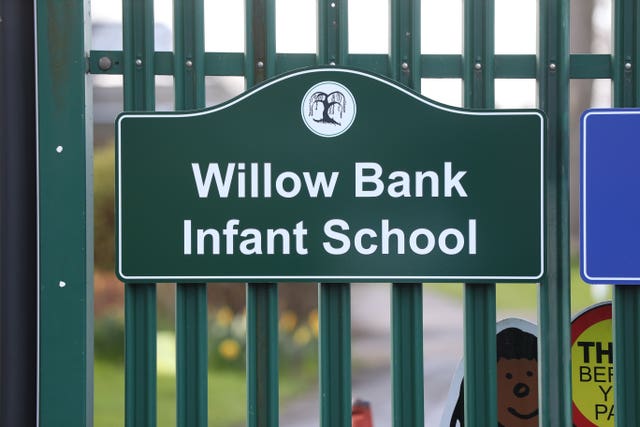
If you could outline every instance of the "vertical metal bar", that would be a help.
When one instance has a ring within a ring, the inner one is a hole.
[[[319,286],[319,319],[320,325],[319,348],[320,406],[320,427],[347,427],[351,425],[351,386],[350,285],[346,283],[330,284],[322,282]],[[345,64],[348,58],[348,43],[347,22],[348,0],[318,0],[318,64]]]
[[[247,422],[249,427],[277,427],[279,423],[278,344],[278,287],[276,283],[248,283],[247,288]],[[245,75],[247,88],[275,74],[275,0],[246,0],[245,7],[246,50]]]
[[[419,427],[424,425],[423,313],[422,298],[422,283],[401,284],[395,282],[392,286],[392,308],[391,312],[392,334],[392,372],[393,394],[392,418],[394,427]],[[420,0],[392,0],[390,18],[391,37],[390,56],[390,67],[392,78],[409,87],[420,92]]]
[[[142,425],[149,426],[156,426],[157,375],[156,370],[156,335],[157,331],[156,286],[151,284],[125,284],[125,426],[130,427]],[[153,0],[140,1],[123,0],[123,70],[124,110],[151,110],[155,109],[154,40]]]
[[[419,427],[424,425],[424,394],[423,323],[422,284],[418,283],[403,284],[395,283],[392,287],[392,373],[393,395],[392,418],[394,427]]]
[[[93,212],[91,163],[93,146],[89,120],[92,115],[86,106],[91,104],[90,86],[87,82],[85,40],[88,40],[88,2],[83,0],[49,1],[36,1],[37,109],[38,122],[37,133],[38,143],[39,293],[40,314],[39,323],[39,426],[84,426],[92,424],[93,414],[93,321],[93,229],[92,224]]]
[[[318,0],[318,64],[337,65],[335,64],[347,65],[348,57],[348,0]]]
[[[245,7],[246,21],[245,26],[246,30],[245,41],[245,54],[246,58],[245,65],[245,77],[248,88],[266,79],[275,75],[276,66],[275,37],[275,0],[246,0]]]
[[[247,426],[252,427],[277,427],[279,423],[278,403],[279,399],[278,378],[278,289],[276,283],[253,283],[247,285]]]
[[[38,397],[40,426],[82,426],[91,424],[93,417],[93,228],[90,223],[93,216],[93,191],[92,172],[93,142],[88,120],[92,116],[86,107],[91,104],[90,86],[87,82],[85,52],[88,33],[88,4],[83,0],[69,0],[57,2],[36,1],[36,23],[38,124],[37,128],[38,150],[38,230],[39,238],[38,259],[40,316],[39,321],[39,384]]]
[[[177,289],[176,304],[177,378],[177,427],[205,427],[207,423],[208,364],[207,359],[207,316],[206,283],[178,284]],[[201,108],[205,106],[204,49],[204,7],[203,0],[184,0],[174,2],[174,66],[175,106],[177,110]]]
[[[634,425],[640,425],[640,408],[638,404],[638,395],[640,387],[640,347],[638,343],[638,331],[640,327],[640,293],[638,288],[634,286],[615,285],[614,290],[614,312],[613,316],[614,334],[614,374],[615,426],[620,427]]]
[[[616,285],[614,289],[613,318],[615,350],[614,354],[615,386],[614,395],[616,412],[615,417],[615,426],[640,425],[640,408],[636,402],[640,393],[640,346],[637,336],[640,325],[640,287]],[[614,5],[614,18],[613,85],[614,107],[640,107],[640,41],[639,37],[640,25],[640,0],[615,0]]]
[[[142,425],[152,427],[156,425],[156,400],[157,396],[156,363],[156,289],[155,284],[126,284],[125,293],[125,426],[130,427]]]
[[[547,113],[549,120],[546,154],[547,228],[547,274],[539,287],[540,359],[540,425],[571,425],[571,409],[570,328],[570,284],[569,173],[569,140],[568,135],[569,89],[569,1],[539,0],[538,67],[539,107]]]
[[[640,2],[636,0],[614,0],[613,5],[613,30],[614,34],[613,57],[613,102],[616,107],[638,107],[640,103],[640,69],[638,65],[640,50],[640,42],[639,38],[640,24],[636,20],[640,15]]]
[[[334,284],[322,283],[319,288],[319,349],[320,377],[320,427],[351,427],[351,354],[350,331],[350,285],[346,283],[338,283]]]
[[[154,0],[123,0],[123,70],[124,106],[125,110],[153,110],[155,106],[154,43]]]
[[[177,287],[176,306],[176,322],[177,394],[177,427],[207,427],[208,361],[207,332],[207,305],[206,284],[182,284]]]
[[[494,107],[494,77],[495,73],[494,58],[494,0],[464,0],[464,21],[463,72],[464,94],[464,105],[468,108],[485,109]]]
[[[496,381],[497,375],[495,326],[496,322],[495,299],[495,284],[465,284],[464,333],[464,395],[465,399],[464,406],[466,425],[479,427],[484,426],[497,425],[497,390]]]
[[[465,284],[464,298],[465,302],[464,323],[464,354],[465,376],[464,380],[465,418],[469,426],[492,426],[497,424],[496,347],[496,327],[495,284]],[[494,0],[464,0],[464,35],[463,58],[464,103],[467,108],[494,108]]]
[[[204,53],[204,7],[203,0],[183,0],[174,2],[174,73],[175,95],[175,110],[180,110],[200,108],[205,106]]]
[[[35,426],[37,421],[37,309],[37,197],[36,110],[34,22],[34,2],[10,2],[4,4],[0,26],[0,110],[0,123],[12,125],[0,125],[0,284],[0,425]]]
[[[420,56],[421,58],[420,37],[420,30],[421,2],[418,0],[391,0],[391,12],[390,16],[391,22],[391,28],[390,35],[391,39],[390,54],[390,62],[391,78],[419,92],[420,92],[421,83]]]

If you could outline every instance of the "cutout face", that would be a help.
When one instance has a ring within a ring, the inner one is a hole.
[[[538,371],[537,360],[531,360],[523,358],[515,359],[499,358],[497,365],[498,423],[503,427],[538,427]]]

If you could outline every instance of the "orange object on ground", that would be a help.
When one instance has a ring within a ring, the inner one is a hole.
[[[369,402],[360,400],[356,400],[352,406],[352,427],[373,427],[373,423],[372,414]]]

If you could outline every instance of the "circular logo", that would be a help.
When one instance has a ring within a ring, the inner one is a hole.
[[[356,103],[353,94],[343,85],[339,83],[331,81],[325,81],[315,85],[308,90],[302,100],[301,107],[301,112],[303,121],[308,128],[314,133],[323,137],[335,137],[347,131],[353,123],[356,115]]]

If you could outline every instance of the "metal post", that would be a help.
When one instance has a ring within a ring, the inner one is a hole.
[[[539,107],[545,111],[549,118],[548,146],[546,150],[547,230],[547,273],[539,288],[539,320],[540,342],[539,346],[540,376],[540,425],[571,425],[570,319],[569,188],[569,152],[568,123],[569,101],[569,1],[539,0],[539,28],[538,57]]]
[[[424,425],[423,310],[422,299],[423,287],[421,283],[393,283],[391,296],[392,306],[391,314],[392,346],[392,372],[393,394],[392,418],[394,427],[419,427]],[[392,0],[391,5],[390,23],[391,29],[390,68],[393,79],[419,92],[421,79],[420,64],[420,1],[412,0]]]
[[[320,427],[347,427],[351,425],[351,355],[350,328],[351,324],[350,311],[350,285],[346,283],[322,283],[319,289],[319,357],[320,370],[319,374],[320,388]]]
[[[178,285],[176,300],[176,335],[177,383],[176,387],[177,399],[177,427],[207,427],[208,407],[208,376],[207,317],[206,284],[184,284]]]
[[[17,2],[3,2],[0,8],[0,136],[1,149],[0,158],[0,223],[0,426],[35,426],[37,417],[36,396],[37,297],[36,176],[36,112],[33,2]]]
[[[247,412],[247,426],[252,427],[277,427],[279,423],[278,342],[278,294],[277,283],[252,283],[247,285]]]
[[[637,337],[640,326],[640,288],[636,286],[615,285],[614,290],[613,312],[614,344],[614,372],[615,425],[620,427],[640,424],[640,408],[637,401],[640,391],[640,345]],[[640,0],[616,0],[614,4],[614,18],[613,87],[614,107],[640,107],[640,42],[638,38],[640,11]]]
[[[207,426],[208,410],[208,379],[207,314],[206,284],[202,283],[178,284],[176,297],[177,385],[177,427],[203,427]],[[205,104],[204,53],[204,0],[185,0],[174,4],[174,63],[175,105],[177,110],[202,108]]]
[[[156,346],[157,318],[156,285],[152,283],[146,284],[125,284],[125,426],[132,427],[143,425],[151,427],[156,425],[157,410],[156,405],[157,395]],[[125,110],[153,110],[155,106],[154,41],[153,0],[140,1],[126,0],[123,3],[123,46],[124,64],[123,85]]]
[[[424,381],[423,338],[423,291],[421,283],[393,283],[392,290],[391,330],[392,334],[392,377],[393,395],[392,418],[394,427],[419,427],[424,425]]]
[[[348,55],[348,0],[318,0],[318,55],[317,60],[318,64],[329,65],[347,65]]]
[[[469,426],[497,426],[496,343],[495,283],[486,284],[465,284],[464,297],[465,304],[464,321],[464,352],[465,376],[464,380],[465,418]],[[467,108],[494,108],[494,0],[464,0],[464,46],[463,61],[464,103]]]
[[[249,283],[246,288],[247,326],[247,421],[248,427],[277,427],[279,423],[278,343],[278,285],[274,283]],[[246,45],[245,76],[248,88],[275,74],[276,61],[275,48],[275,0],[247,0],[245,9],[246,34],[245,41]]]
[[[350,285],[346,283],[320,283],[319,288],[319,321],[320,325],[319,344],[320,414],[320,427],[347,427],[351,425],[351,336]],[[319,0],[318,5],[318,64],[345,65],[348,59],[348,37],[347,22],[348,0]]]
[[[421,2],[417,0],[391,0],[391,7],[390,21],[391,27],[390,35],[391,39],[390,54],[390,62],[391,78],[419,92],[420,92],[421,74],[421,63],[420,59],[421,53],[421,29],[420,25],[421,9]]]
[[[87,73],[86,52],[89,36],[88,0],[43,1],[36,0],[36,11],[38,143],[39,292],[39,427],[64,426],[71,427],[92,425],[93,419],[93,177],[92,170],[93,144],[90,119],[92,99]]]

